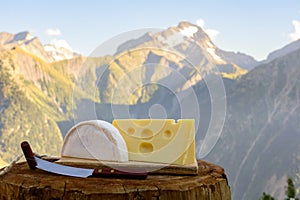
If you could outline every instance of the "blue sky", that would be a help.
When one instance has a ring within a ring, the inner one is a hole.
[[[31,0],[23,1],[18,1],[12,0],[10,1],[1,2],[0,23],[0,31],[15,33],[27,30],[34,35],[39,37],[43,43],[66,40],[69,45],[75,50],[86,55],[90,53],[102,43],[115,36],[124,32],[130,31],[143,28],[157,28],[164,29],[168,27],[177,25],[181,21],[188,21],[196,24],[197,20],[200,19],[205,22],[204,29],[209,30],[215,30],[214,33],[218,33],[214,41],[217,46],[225,50],[238,51],[249,54],[258,59],[262,59],[266,57],[268,53],[285,45],[292,41],[290,33],[295,32],[295,27],[299,32],[293,35],[295,40],[300,33],[300,0],[254,0],[250,1],[238,0],[176,1],[141,1],[136,0],[128,1],[115,0],[107,1],[60,1],[56,0],[48,1],[35,1]]]

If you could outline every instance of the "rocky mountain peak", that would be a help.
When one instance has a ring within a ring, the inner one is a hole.
[[[187,37],[196,39],[203,38],[211,40],[210,39],[209,37],[202,28],[196,25],[186,21],[182,21],[184,22],[180,22],[177,26],[180,30],[180,33]]]
[[[191,46],[187,43],[197,43],[205,48],[208,46],[215,47],[215,46],[206,33],[198,26],[186,21],[182,21],[177,26],[173,26],[159,32],[153,33],[149,32],[138,38],[130,40],[120,45],[117,50],[116,54],[117,54],[126,50],[138,47],[145,46],[161,47],[167,49],[173,49],[180,46]]]
[[[77,56],[79,56],[79,54],[72,52],[74,51],[70,48],[65,47],[60,45],[54,44],[47,44],[43,46],[48,55],[54,59],[55,61],[59,61],[67,59],[71,59]]]
[[[0,35],[0,43],[1,45],[5,45],[9,47],[16,45],[20,45],[26,43],[28,43],[35,38],[34,36],[27,31],[26,31],[15,34],[13,34],[6,32],[1,32]]]
[[[17,42],[24,42],[32,40],[32,39],[35,37],[28,32],[29,31],[26,31],[22,32],[15,34],[12,40],[11,42],[10,40],[10,43]]]
[[[196,25],[189,22],[183,21],[184,22],[180,22],[177,26],[171,27],[170,27],[164,31],[155,34],[155,35],[159,41],[171,47],[185,43],[189,41],[191,42],[195,42],[199,44],[204,41],[206,41],[212,43],[208,35],[204,32],[202,28]]]
[[[16,34],[13,34],[5,32],[0,33],[0,50],[8,50],[12,49],[16,47],[19,47],[25,51],[36,56],[45,61],[49,63],[66,59],[70,59],[79,56],[79,54],[73,52],[72,48],[67,48],[68,45],[63,45],[65,46],[54,44],[49,44],[43,45],[41,41],[36,37],[31,34],[27,31],[26,31],[21,32]],[[65,42],[64,44],[67,44],[64,40],[60,40],[60,44],[63,42]]]
[[[151,33],[147,33],[138,38],[130,40],[120,45],[117,49],[116,55],[126,51],[130,51],[134,49],[138,49],[143,52],[141,56],[140,64],[150,63],[154,63],[158,62],[154,58],[158,56],[162,58],[159,62],[163,62],[168,65],[174,62],[178,64],[179,68],[186,66],[178,60],[174,61],[175,54],[180,56],[186,58],[182,60],[187,60],[195,66],[210,72],[209,66],[218,66],[220,71],[224,77],[234,79],[246,73],[248,69],[250,69],[257,64],[256,60],[245,54],[224,51],[218,48],[213,42],[205,31],[200,27],[189,22],[184,21],[175,26],[173,26],[159,32]],[[156,56],[148,56],[150,47],[153,47],[161,50],[157,51],[153,51],[152,54],[156,54]],[[190,78],[199,81],[201,77]],[[133,56],[129,54],[127,59],[137,59],[135,58],[128,58]],[[167,50],[176,54],[163,52],[166,50]],[[122,66],[127,64],[121,63]]]
[[[11,39],[15,36],[13,34],[6,32],[1,32],[0,35],[0,45],[4,45],[5,44],[9,42],[7,41],[13,40]]]
[[[179,28],[183,28],[188,27],[195,26],[195,25],[187,21],[182,21],[178,23],[177,27]]]

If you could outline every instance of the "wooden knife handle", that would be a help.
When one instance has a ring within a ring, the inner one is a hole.
[[[21,144],[21,147],[24,155],[27,161],[29,168],[32,170],[36,169],[36,166],[37,164],[34,157],[34,153],[33,153],[31,148],[28,142],[27,141],[23,141]]]
[[[135,173],[131,172],[121,171],[116,169],[108,168],[103,168],[101,169],[94,169],[93,176],[103,177],[112,178],[119,178],[136,179],[146,179],[148,174],[146,173],[148,172],[141,172]]]

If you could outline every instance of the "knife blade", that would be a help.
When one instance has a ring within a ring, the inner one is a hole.
[[[140,169],[135,173],[132,172],[131,168],[129,173],[126,169],[123,171],[111,168],[92,169],[88,169],[68,166],[53,163],[39,158],[35,156],[28,142],[26,141],[25,141],[21,143],[21,148],[26,159],[29,167],[32,170],[36,169],[36,168],[49,172],[62,175],[69,176],[84,178],[91,177],[102,177],[117,178],[140,179],[146,179],[147,177],[147,172],[140,172]]]

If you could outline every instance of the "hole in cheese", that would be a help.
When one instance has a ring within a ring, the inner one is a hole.
[[[143,120],[136,120],[132,123],[136,123],[134,124],[141,126],[146,126],[151,123],[151,120],[145,120],[141,119]]]
[[[166,130],[164,131],[164,135],[166,138],[170,138],[172,136],[172,132],[170,130]]]
[[[127,133],[130,135],[133,135],[135,133],[135,129],[131,127],[127,129]]]
[[[142,142],[139,146],[139,149],[141,153],[149,153],[153,152],[153,145],[150,143],[146,142]]]
[[[153,134],[152,130],[148,129],[144,129],[141,133],[141,137],[144,139],[151,139],[153,136]]]

